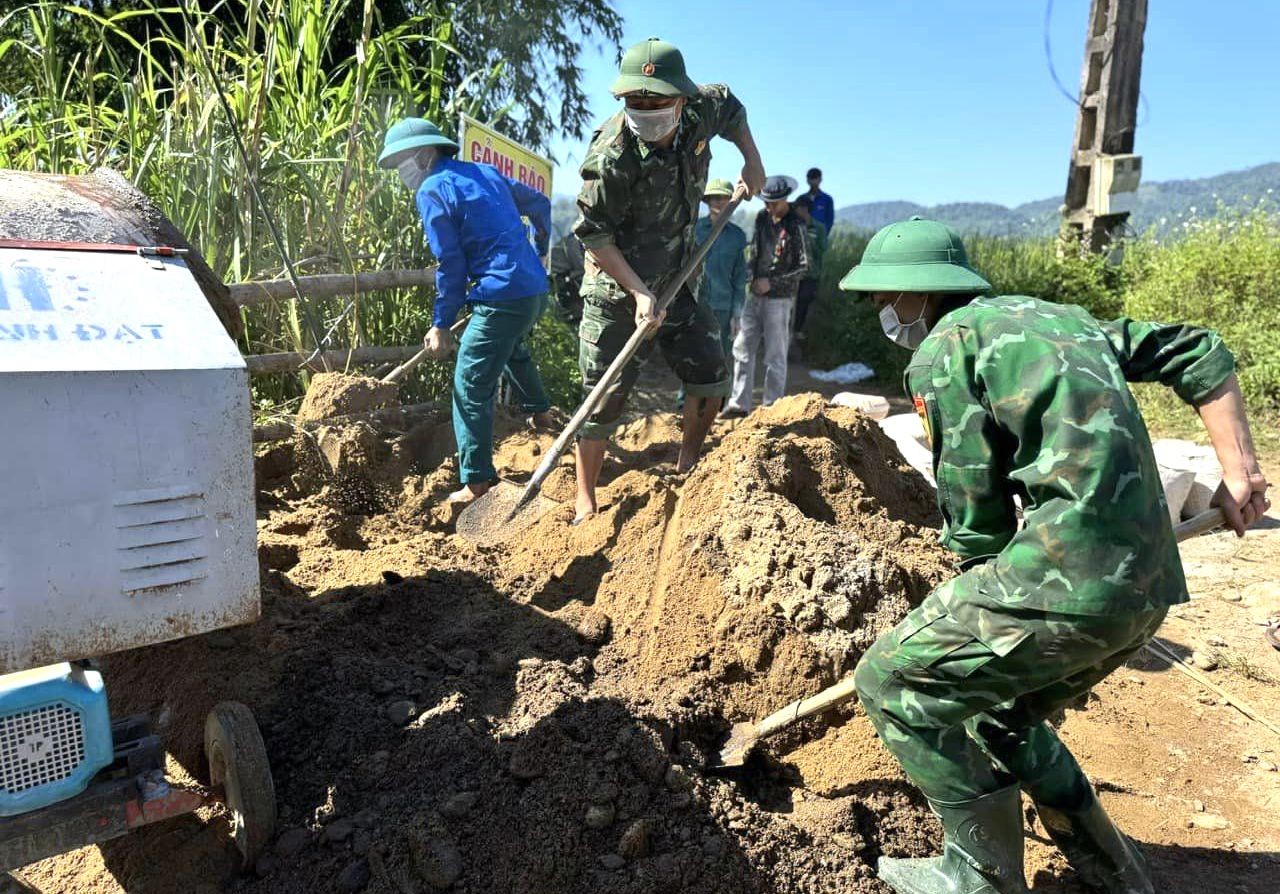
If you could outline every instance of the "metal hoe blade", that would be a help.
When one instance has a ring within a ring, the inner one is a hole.
[[[759,740],[757,725],[751,722],[740,722],[731,727],[729,738],[721,749],[712,765],[716,767],[730,768],[744,765],[750,753]]]
[[[477,543],[491,543],[502,542],[527,529],[547,512],[561,505],[540,494],[522,503],[523,488],[515,484],[503,481],[467,506],[456,520],[456,532],[466,540]]]

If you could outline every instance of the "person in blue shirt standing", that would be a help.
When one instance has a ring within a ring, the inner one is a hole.
[[[822,178],[822,171],[816,167],[808,169],[806,177],[809,188],[808,195],[810,199],[810,213],[813,219],[821,223],[825,226],[828,233],[832,230],[834,223],[834,202],[832,197],[820,189]]]
[[[459,146],[425,118],[403,118],[388,129],[378,163],[381,168],[396,169],[404,185],[412,191],[437,268],[433,325],[424,342],[431,357],[442,358],[453,348],[450,329],[465,302],[473,313],[458,346],[452,394],[453,421],[462,487],[448,497],[450,502],[467,502],[487,492],[498,479],[492,460],[493,406],[498,383],[505,370],[517,400],[536,427],[550,424],[550,403],[525,341],[544,307],[549,280],[539,258],[546,255],[551,228],[551,204],[547,196],[500,173],[493,166],[458,161],[454,156]],[[532,221],[537,247],[531,243],[522,215]]]
[[[713,311],[719,324],[719,336],[727,357],[731,353],[733,338],[745,304],[747,274],[746,251],[747,239],[745,232],[733,222],[728,222],[704,260],[696,295],[697,300]],[[711,215],[699,219],[695,226],[695,240],[699,245],[709,237],[714,217],[718,216],[731,199],[734,187],[727,179],[711,180],[704,191],[703,199]]]
[[[726,357],[732,356],[732,345],[745,303],[747,272],[746,250],[747,240],[745,232],[737,225],[729,221],[703,261],[701,273],[695,293],[697,302],[711,311],[717,321],[719,338]],[[726,179],[710,180],[704,190],[703,200],[711,215],[698,218],[694,232],[695,242],[700,245],[708,239],[714,218],[727,206],[733,194],[734,185]],[[686,390],[682,383],[677,396],[677,405],[683,408]]]

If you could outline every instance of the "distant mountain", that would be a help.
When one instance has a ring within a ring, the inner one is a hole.
[[[1280,163],[1271,163],[1206,178],[1145,183],[1139,187],[1130,224],[1139,231],[1153,226],[1159,230],[1169,229],[1180,217],[1213,215],[1220,204],[1230,208],[1249,207],[1273,189],[1273,205],[1280,200]],[[840,208],[836,214],[836,223],[871,231],[916,214],[945,222],[961,231],[998,235],[1051,235],[1057,231],[1061,196],[1020,204],[1013,208],[993,203],[977,202],[950,203],[929,207],[906,201],[886,201],[857,204]]]

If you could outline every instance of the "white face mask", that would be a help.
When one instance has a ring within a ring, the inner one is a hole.
[[[624,113],[630,130],[640,139],[647,142],[657,142],[670,133],[678,125],[682,104],[678,102],[670,107],[652,110],[633,109],[624,107]]]
[[[431,168],[434,164],[438,154],[436,150],[428,148],[417,152],[396,165],[397,171],[402,182],[410,191],[415,193],[424,181]]]
[[[903,324],[896,311],[896,305],[901,298],[901,293],[892,305],[888,305],[881,309],[879,316],[882,328],[886,336],[900,346],[914,350],[923,342],[928,333],[928,326],[924,319],[925,305],[921,307],[920,313],[914,321],[908,324]]]

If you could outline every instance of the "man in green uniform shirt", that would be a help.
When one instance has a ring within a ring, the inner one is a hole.
[[[1126,382],[1161,382],[1198,410],[1225,472],[1216,500],[1239,535],[1269,506],[1234,372],[1234,358],[1213,331],[1123,319],[1101,324],[1080,308],[1021,296],[979,297],[990,285],[970,267],[961,241],[943,224],[915,218],[880,230],[840,287],[871,295],[888,337],[914,351],[905,379],[931,443],[944,526],[942,542],[961,556],[963,573],[935,590],[865,654],[854,674],[860,698],[881,738],[940,816],[944,830],[943,856],[917,860],[881,858],[879,876],[901,894],[1008,894],[1025,892],[1019,789],[1030,795],[1049,833],[1085,882],[1110,894],[1151,894],[1154,889],[1141,851],[1110,822],[1084,773],[1045,719],[1107,676],[1153,636],[1170,606],[1189,598],[1148,434]],[[1019,526],[1014,496],[1025,514]]]
[[[630,48],[622,58],[619,76],[610,91],[626,105],[595,132],[581,169],[583,184],[578,200],[580,216],[573,229],[586,250],[579,360],[585,390],[590,391],[639,325],[653,331],[662,354],[684,384],[687,395],[678,469],[691,469],[730,385],[715,318],[695,300],[688,282],[661,316],[656,310],[657,298],[695,250],[694,229],[711,159],[710,142],[717,135],[733,142],[744,156],[740,184],[748,197],[759,190],[766,178],[742,105],[725,85],[696,85],[687,75],[680,50],[654,37]],[[622,373],[582,429],[577,446],[577,520],[597,511],[595,489],[609,436],[616,427],[643,356],[638,356]]]

